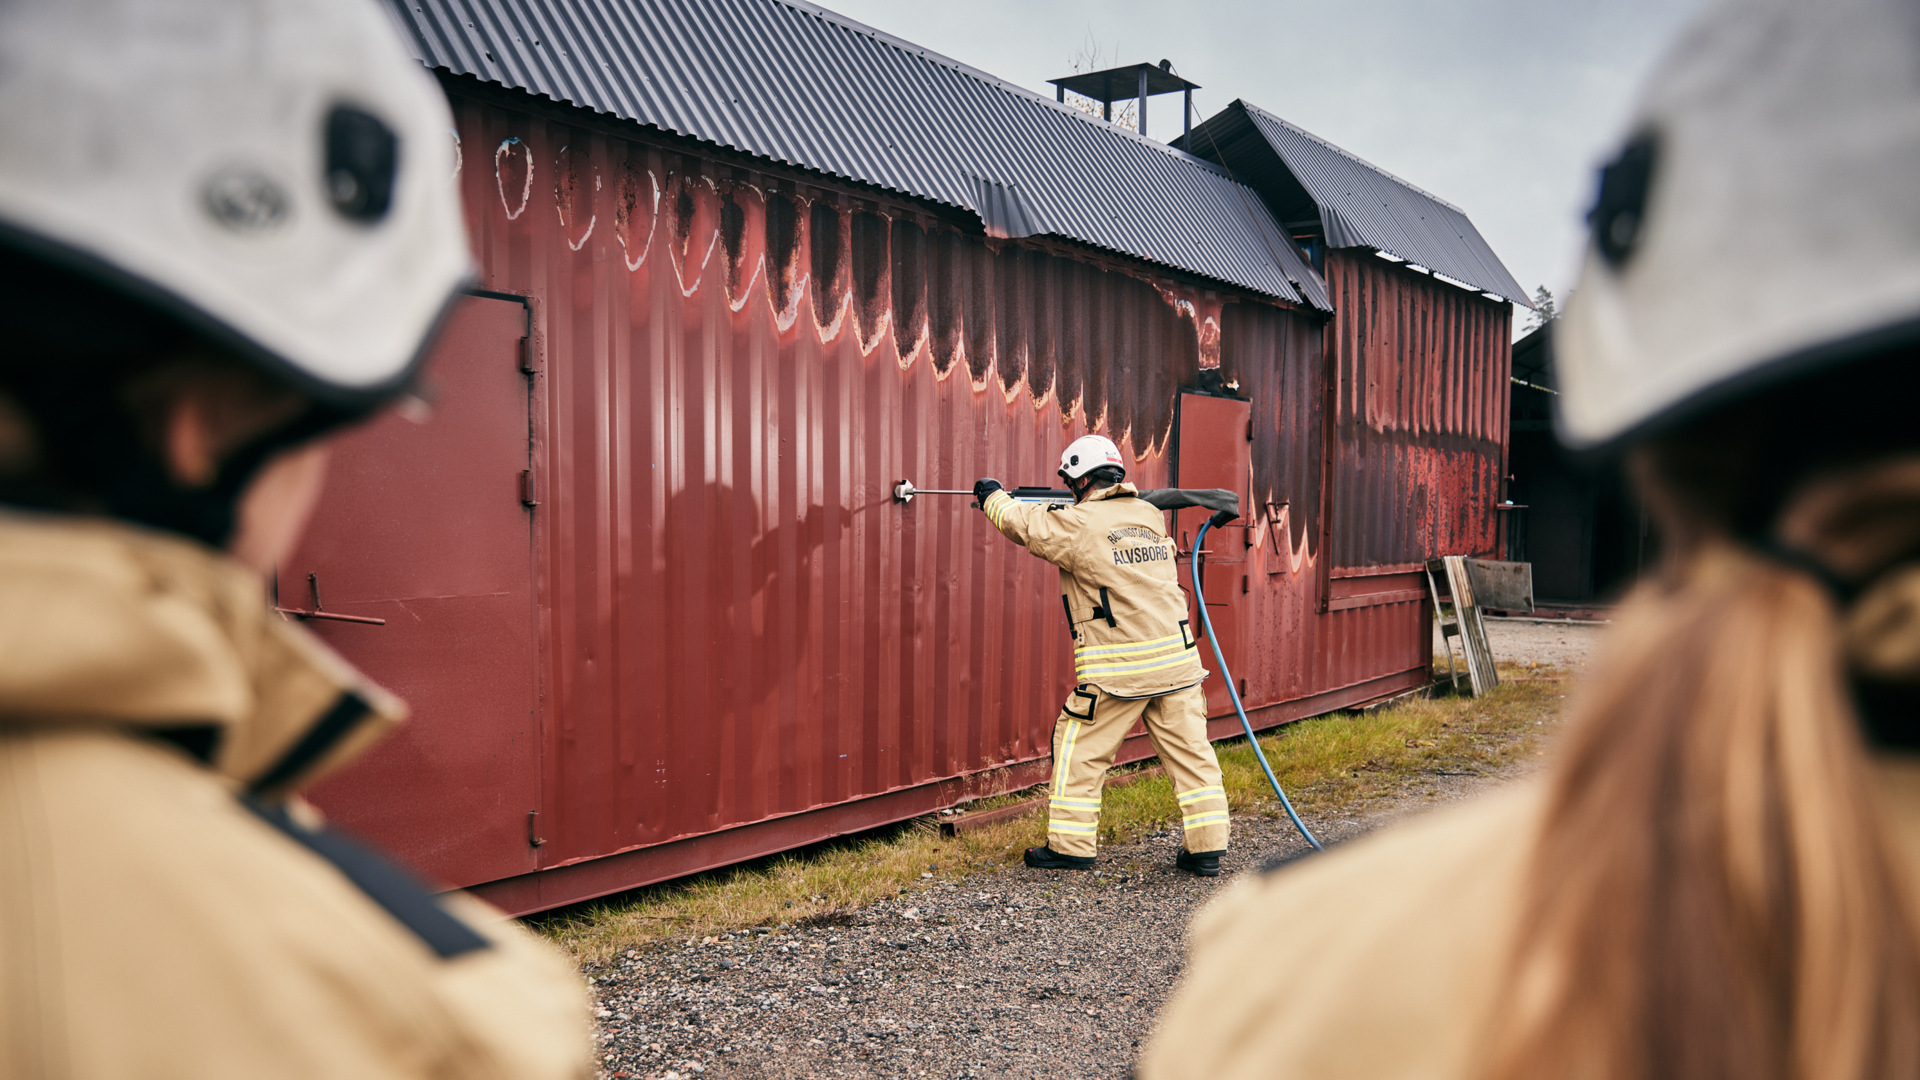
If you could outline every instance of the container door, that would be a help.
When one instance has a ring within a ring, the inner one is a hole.
[[[336,439],[323,495],[300,548],[277,573],[277,606],[319,614],[296,617],[367,675],[408,702],[413,715],[394,734],[308,793],[334,823],[372,842],[440,884],[459,887],[535,870],[530,814],[540,803],[535,710],[536,659],[531,564],[531,510],[523,501],[523,471],[530,467],[528,378],[520,368],[529,315],[521,302],[470,296],[455,312],[427,364],[419,396]]]
[[[1243,678],[1242,627],[1244,579],[1247,572],[1247,519],[1250,495],[1250,401],[1184,393],[1179,397],[1178,434],[1174,471],[1175,485],[1185,488],[1225,488],[1239,493],[1243,517],[1229,526],[1208,531],[1201,577],[1208,614],[1235,679]],[[1209,715],[1217,716],[1232,713],[1232,704],[1211,645],[1203,639],[1197,609],[1192,616],[1204,666],[1212,673],[1206,683]],[[1209,512],[1190,508],[1175,513],[1175,539],[1181,552],[1189,552]],[[1191,592],[1190,563],[1181,562],[1181,584]]]

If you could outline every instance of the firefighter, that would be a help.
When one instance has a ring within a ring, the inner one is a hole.
[[[1289,1076],[1395,1078],[1740,1077],[1872,1080],[1920,1075],[1920,423],[1920,20],[1905,0],[1734,0],[1711,6],[1655,71],[1617,156],[1602,170],[1580,284],[1554,333],[1559,435],[1577,449],[1620,456],[1661,532],[1662,566],[1622,607],[1544,771],[1493,794],[1235,887],[1194,924],[1191,964],[1139,1066],[1147,1080]]]
[[[267,605],[265,577],[296,541],[325,471],[324,435],[379,408],[406,389],[437,324],[471,278],[447,106],[433,79],[407,54],[383,11],[361,0],[22,0],[0,6],[0,300],[8,329],[0,373],[0,1077],[584,1078],[592,1070],[583,985],[562,956],[476,900],[434,893],[379,856],[330,830],[298,792],[355,755],[402,715],[401,705]]]
[[[1229,838],[1228,806],[1217,758],[1207,736],[1203,670],[1189,620],[1185,593],[1178,587],[1174,544],[1164,531],[1165,517],[1128,482],[1118,447],[1102,435],[1076,438],[1063,452],[1058,473],[1074,494],[1074,505],[1025,503],[1012,498],[995,479],[981,479],[974,487],[975,499],[991,523],[1007,537],[1057,567],[1073,644],[1078,685],[1070,694],[1055,725],[1047,845],[1025,851],[1025,864],[1040,869],[1088,869],[1095,865],[1101,795],[1107,771],[1129,729],[1141,718],[1174,786],[1186,838],[1175,865],[1200,876],[1218,876]]]

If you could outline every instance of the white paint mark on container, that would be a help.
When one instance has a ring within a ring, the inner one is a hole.
[[[504,210],[509,220],[516,220],[525,210],[530,198],[534,177],[533,164],[529,148],[517,137],[509,137],[501,142],[495,153],[495,162],[496,183]],[[505,168],[514,166],[523,167],[525,171],[517,197],[517,201],[510,201],[508,193],[510,182]]]

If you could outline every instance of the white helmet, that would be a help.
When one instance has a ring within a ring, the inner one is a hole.
[[[1912,4],[1895,0],[1741,0],[1715,5],[1666,58],[1644,94],[1627,148],[1603,174],[1587,262],[1554,341],[1560,435],[1577,448],[1607,445],[1712,405],[1760,384],[1920,340],[1920,62],[1920,28]]]
[[[80,272],[151,303],[207,337],[278,372],[319,399],[346,408],[369,405],[405,384],[435,326],[471,272],[456,186],[451,116],[439,87],[404,48],[389,17],[368,0],[15,0],[0,4],[0,243]]]
[[[1078,480],[1096,468],[1105,467],[1118,467],[1124,477],[1125,469],[1118,447],[1108,438],[1098,435],[1087,435],[1074,439],[1062,453],[1059,475],[1070,480]]]

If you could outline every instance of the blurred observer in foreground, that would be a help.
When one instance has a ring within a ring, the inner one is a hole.
[[[1601,179],[1584,275],[1557,339],[1561,436],[1576,447],[1620,453],[1663,530],[1669,561],[1624,607],[1548,768],[1502,792],[1240,886],[1195,922],[1192,966],[1141,1063],[1144,1077],[1625,1077],[1884,1078],[1920,1075],[1920,428],[1915,390],[1920,351],[1920,9],[1894,0],[1749,0],[1714,5],[1671,53],[1645,92],[1631,136]]]
[[[294,793],[364,747],[401,714],[401,706],[265,604],[263,576],[297,539],[324,474],[324,433],[365,416],[408,386],[417,360],[469,275],[444,101],[375,6],[358,0],[21,0],[0,6],[0,299],[7,329],[0,376],[0,1077],[567,1077],[587,1074],[583,989],[562,959],[479,903],[436,896],[382,859],[327,830]]]

